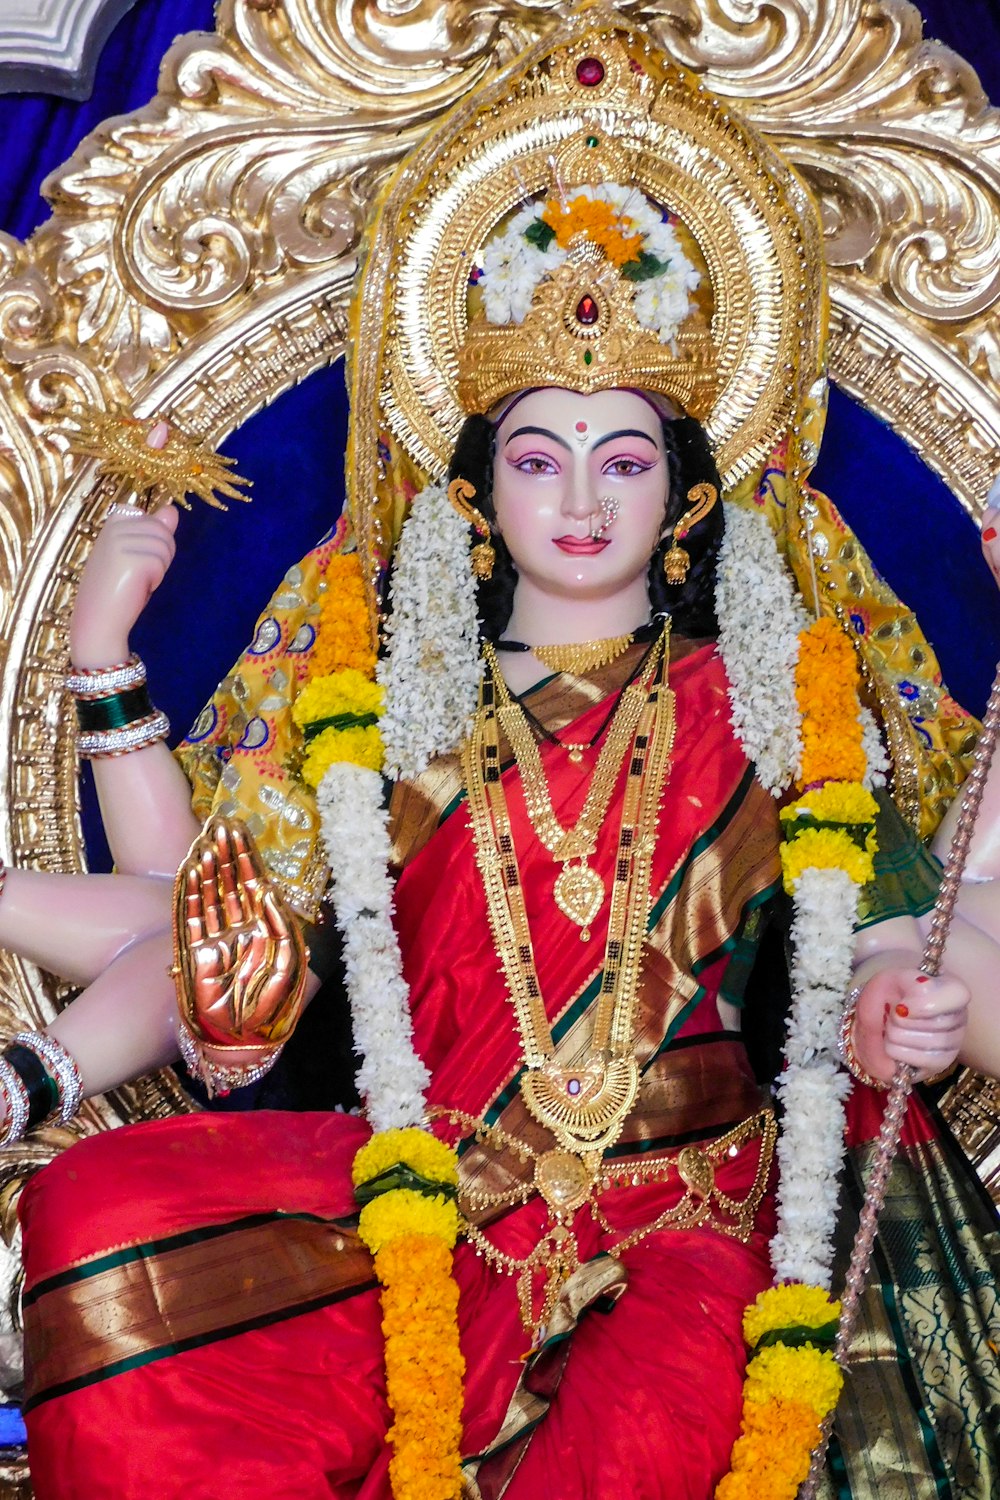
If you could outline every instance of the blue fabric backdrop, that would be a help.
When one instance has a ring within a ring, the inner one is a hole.
[[[244,425],[226,446],[255,485],[252,516],[240,507],[222,515],[200,509],[181,519],[181,556],[143,618],[136,644],[149,663],[155,695],[180,732],[249,637],[255,616],[284,569],[326,530],[341,504],[346,404],[339,370],[315,375]],[[834,498],[893,586],[913,606],[940,653],[946,678],[954,694],[974,710],[982,710],[1000,646],[1000,601],[979,555],[975,529],[949,491],[893,433],[836,390],[816,482]],[[0,227],[24,239],[48,214],[38,189],[44,177],[70,155],[75,144],[102,120],[140,107],[155,91],[159,60],[176,34],[213,27],[212,0],[140,0],[113,31],[99,62],[92,98],[83,103],[32,95],[0,95],[0,129],[5,169],[0,182]],[[1000,101],[1000,0],[924,0],[925,30],[976,62],[987,93]],[[107,863],[90,795],[85,796],[85,827],[95,866]]]

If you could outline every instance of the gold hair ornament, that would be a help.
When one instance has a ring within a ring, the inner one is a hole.
[[[491,527],[480,510],[470,503],[477,493],[476,487],[466,479],[458,477],[449,484],[447,495],[451,504],[483,540],[471,547],[470,560],[473,573],[477,579],[486,580],[491,579],[495,562],[495,550],[491,541]]]
[[[125,483],[140,495],[159,491],[154,508],[172,501],[189,510],[187,494],[193,494],[215,509],[228,509],[220,496],[245,501],[250,498],[236,486],[249,487],[253,482],[233,472],[234,459],[214,452],[205,441],[191,437],[161,417],[137,418],[117,403],[106,410],[76,408],[71,414],[76,427],[65,434],[72,452],[98,459],[101,475]]]

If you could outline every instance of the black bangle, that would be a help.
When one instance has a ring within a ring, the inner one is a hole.
[[[42,1060],[36,1052],[21,1044],[12,1044],[3,1051],[3,1059],[14,1069],[26,1089],[29,1107],[27,1129],[31,1129],[45,1120],[59,1108],[59,1094],[57,1085],[47,1071]]]
[[[147,718],[155,711],[147,686],[142,685],[95,699],[77,698],[76,703],[78,726],[82,733],[120,729]]]

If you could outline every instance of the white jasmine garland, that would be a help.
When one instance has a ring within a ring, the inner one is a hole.
[[[435,756],[453,751],[460,744],[477,706],[480,671],[476,589],[469,558],[469,528],[440,485],[431,485],[415,498],[396,549],[389,619],[386,626],[387,656],[376,673],[386,692],[385,709],[379,723],[386,754],[386,775],[396,779],[410,779],[421,773]]]
[[[345,980],[350,1001],[355,1049],[362,1059],[356,1080],[373,1132],[424,1124],[424,1096],[430,1074],[414,1049],[408,987],[403,975],[398,940],[392,923],[393,885],[388,868],[391,851],[381,775],[369,769],[346,761],[331,764],[318,787],[317,800],[326,855],[331,868],[333,904],[344,943]]]
[[[795,670],[798,659],[799,635],[809,620],[779,555],[766,516],[732,505],[727,507],[725,533],[718,562],[716,596],[720,651],[728,676],[732,724],[763,786],[777,796],[792,783],[801,757],[801,718],[795,693]]]
[[[778,1156],[777,1231],[770,1246],[776,1277],[829,1287],[845,1122],[844,1103],[852,1081],[838,1065],[837,1042],[844,998],[851,982],[858,887],[842,869],[805,869],[794,886],[795,912],[791,935],[794,951],[791,975],[792,1003],[784,1050],[786,1065],[777,1086],[784,1113]]]
[[[885,786],[887,775],[891,764],[885,749],[875,716],[866,706],[862,706],[859,715],[859,720],[862,730],[862,748],[865,755],[867,769],[863,784],[869,790]]]

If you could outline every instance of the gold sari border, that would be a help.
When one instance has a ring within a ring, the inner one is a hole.
[[[318,1309],[376,1286],[370,1255],[351,1226],[310,1216],[267,1214],[192,1231],[99,1257],[38,1284],[25,1299],[24,1320],[31,1360],[25,1371],[26,1411],[52,1399],[135,1368]]]

